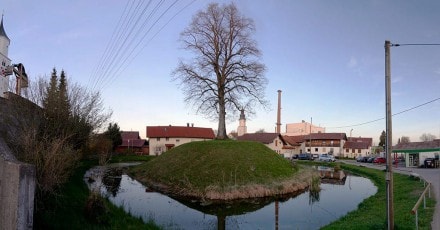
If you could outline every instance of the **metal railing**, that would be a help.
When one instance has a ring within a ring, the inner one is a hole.
[[[423,201],[423,206],[425,210],[426,208],[426,194],[428,191],[428,197],[431,198],[431,193],[430,191],[431,183],[426,183],[428,182],[424,181],[424,186],[426,186],[423,192],[420,196],[418,200],[412,209],[411,212],[415,217],[416,230],[418,230],[418,209],[422,201]]]

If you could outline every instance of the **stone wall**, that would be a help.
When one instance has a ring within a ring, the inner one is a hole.
[[[28,122],[32,121],[32,117],[36,115],[35,111],[21,110],[18,114],[16,108],[30,103],[13,95],[9,95],[8,99],[4,98],[0,98],[0,230],[19,229],[33,229],[33,223],[34,202],[36,174],[35,166],[18,161],[9,147],[6,140],[12,141],[19,136],[19,127],[23,127]],[[31,108],[34,110],[35,106],[26,106],[26,108]]]
[[[17,161],[2,138],[0,138],[0,229],[32,229],[33,225],[34,198],[35,188],[35,166]]]

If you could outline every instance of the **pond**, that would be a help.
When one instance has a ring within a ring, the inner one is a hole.
[[[218,204],[201,203],[173,198],[151,190],[125,174],[119,165],[108,168],[104,167],[96,167],[88,171],[84,177],[86,182],[91,190],[97,190],[114,204],[123,207],[125,211],[142,218],[146,222],[152,220],[157,224],[165,229],[318,229],[345,215],[356,208],[364,199],[376,193],[377,189],[369,179],[353,175],[348,175],[341,180],[326,179],[321,181],[321,192],[315,193],[307,191],[285,197],[247,200]]]

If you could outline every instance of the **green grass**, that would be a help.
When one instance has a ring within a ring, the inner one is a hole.
[[[115,206],[105,199],[104,200],[105,206],[109,209],[106,218],[109,222],[105,225],[92,223],[85,218],[84,211],[85,205],[90,193],[83,179],[85,171],[97,164],[97,160],[85,160],[80,162],[80,166],[75,171],[68,182],[60,190],[60,196],[54,197],[48,197],[41,203],[39,208],[35,215],[34,222],[34,229],[160,229],[152,223],[145,224],[140,218],[136,218],[125,213],[123,209]]]
[[[386,193],[385,172],[378,170],[346,164],[341,164],[342,169],[349,171],[356,174],[370,178],[378,188],[378,192],[374,195],[366,199],[359,205],[357,210],[352,211],[345,216],[321,229],[387,229]],[[416,203],[424,189],[423,182],[406,175],[395,173],[393,174],[394,184],[394,229],[415,229],[415,216],[410,213],[411,210]],[[431,223],[435,206],[435,201],[433,197],[426,199],[427,209],[423,209],[423,204],[418,208],[419,222],[419,229],[431,229]]]
[[[137,155],[132,154],[128,155],[122,154],[116,154],[112,156],[109,162],[110,163],[130,162],[142,162],[149,161],[155,158],[155,156]]]
[[[130,171],[136,178],[142,181],[146,178],[165,185],[177,187],[184,190],[194,190],[202,193],[208,187],[214,187],[223,189],[227,189],[231,187],[261,184],[270,184],[293,176],[298,169],[292,166],[290,162],[286,160],[282,157],[262,144],[254,142],[232,141],[216,141],[191,142],[177,147],[144,164],[135,167]]]

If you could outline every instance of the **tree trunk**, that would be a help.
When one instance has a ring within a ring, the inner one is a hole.
[[[218,128],[217,139],[222,140],[224,140],[228,138],[226,132],[225,115],[226,117],[225,104],[224,100],[219,99],[219,117]]]

